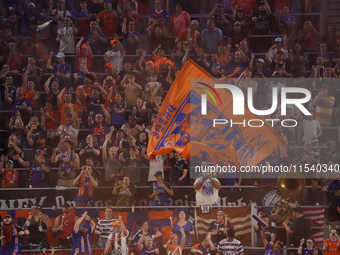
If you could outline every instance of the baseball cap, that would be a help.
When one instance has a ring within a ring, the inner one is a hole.
[[[38,135],[37,139],[45,139],[47,138],[43,135],[42,134]]]
[[[280,37],[278,37],[275,39],[275,43],[282,43],[282,38]]]
[[[58,2],[62,2],[65,3],[65,0],[58,0]]]
[[[155,177],[163,175],[162,171],[156,171],[154,175]]]
[[[258,5],[265,4],[265,2],[264,1],[260,1],[259,0]]]
[[[40,204],[36,202],[36,203],[33,204],[32,208],[41,209],[42,208]]]
[[[115,68],[117,66],[110,64],[112,63],[108,63],[104,66],[107,67],[108,67],[112,69],[114,67]]]
[[[130,115],[129,118],[129,120],[135,120],[136,122],[137,118],[135,115]]]
[[[114,227],[118,225],[119,223],[120,225],[120,221],[118,220],[117,220],[113,222],[112,225]]]
[[[32,6],[35,7],[37,6],[33,3],[29,3],[28,6]]]
[[[9,162],[13,165],[14,165],[14,162],[11,160],[7,160],[6,163]]]
[[[234,26],[238,26],[237,25],[241,26],[241,23],[238,21],[237,20],[234,24]]]
[[[110,0],[106,0],[103,2],[106,2],[112,4],[112,1]]]
[[[259,62],[264,63],[266,62],[261,58],[256,60]]]
[[[243,8],[239,8],[238,7],[237,12],[244,12],[244,9]]]
[[[280,241],[276,241],[275,243],[280,245],[281,247],[281,249],[284,245],[282,244],[284,243]]]
[[[224,212],[220,210],[220,211],[217,212],[217,214],[223,214],[224,216]]]
[[[199,21],[197,20],[192,20],[190,24],[193,25],[199,25]]]
[[[17,89],[21,89],[25,94],[26,90],[23,86],[22,86]]]
[[[329,86],[327,84],[323,84],[322,87],[322,89],[329,89]]]
[[[70,114],[67,114],[66,118],[74,117],[71,115],[73,114],[68,113]]]
[[[39,149],[38,148],[35,152],[35,154],[38,154],[44,156],[44,154],[43,150]]]
[[[116,42],[118,40],[114,39],[112,40],[110,40],[110,44],[112,44]]]
[[[88,46],[85,44],[84,44],[80,47],[83,48],[88,49]]]
[[[65,54],[63,52],[59,52],[56,57],[59,58],[65,58]]]

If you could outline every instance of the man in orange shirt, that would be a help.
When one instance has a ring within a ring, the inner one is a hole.
[[[106,37],[113,37],[116,32],[116,22],[118,15],[117,11],[113,10],[112,5],[112,1],[110,0],[105,0],[104,3],[104,10],[99,13],[97,17],[97,22],[99,25],[102,31]]]
[[[68,107],[72,107],[75,113],[78,115],[79,111],[78,105],[74,104],[72,104],[72,94],[68,92],[64,93],[66,89],[65,87],[58,95],[57,100],[58,107],[60,112],[60,116],[61,118],[60,124],[63,125],[66,123],[66,116],[69,114],[71,114],[71,109]],[[65,93],[65,100],[62,100],[62,95]]]
[[[89,74],[85,74],[84,79],[84,85],[82,85],[78,86],[76,93],[76,98],[79,109],[80,110],[86,111],[87,110],[87,106],[84,96],[83,98],[81,91],[83,87],[85,93],[88,97],[91,96],[93,86],[94,78],[91,74],[87,73]]]
[[[337,234],[336,229],[333,228],[330,230],[329,239],[324,240],[323,245],[323,250],[325,253],[325,255],[340,255],[340,244],[339,237]]]
[[[244,11],[245,15],[251,15],[257,5],[257,1],[255,0],[233,0],[232,3],[232,8],[238,10],[236,9],[242,8]]]

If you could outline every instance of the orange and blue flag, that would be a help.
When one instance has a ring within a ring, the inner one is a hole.
[[[215,84],[222,83],[212,79],[213,77],[191,60],[188,60],[172,85],[168,93],[162,104],[151,132],[148,147],[148,154],[151,158],[160,154],[167,154],[174,150],[178,152],[182,157],[209,161],[222,165],[248,166],[257,164],[269,155],[280,144],[280,139],[273,129],[267,124],[256,128],[234,123],[246,123],[252,119],[261,119],[253,114],[245,107],[244,115],[233,115],[233,100],[232,95],[228,89],[213,89]],[[201,102],[202,94],[206,94],[207,106],[207,115],[201,115]],[[213,119],[222,119],[229,120],[229,124],[213,126]],[[235,79],[231,78],[226,78],[223,83],[235,84]],[[233,125],[229,125],[232,118]]]

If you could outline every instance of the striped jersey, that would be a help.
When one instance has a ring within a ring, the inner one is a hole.
[[[100,232],[99,237],[105,238],[106,239],[113,230],[113,225],[112,227],[113,222],[117,221],[117,219],[116,218],[106,219],[108,218],[103,218],[101,219],[100,219],[96,227],[96,230]]]
[[[217,251],[222,254],[225,255],[237,255],[243,252],[244,252],[243,246],[242,245],[240,241],[236,239],[231,240],[233,241],[228,241],[227,238],[225,238],[218,243],[217,247]]]

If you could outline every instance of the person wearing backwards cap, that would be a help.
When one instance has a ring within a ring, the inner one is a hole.
[[[93,220],[91,219],[86,210],[83,214],[76,222],[73,229],[72,238],[73,243],[72,250],[70,254],[72,255],[76,254],[76,250],[79,249],[79,253],[83,255],[92,255],[92,245],[90,237],[95,228],[95,224]],[[81,223],[84,221],[85,219],[85,223]]]
[[[199,25],[199,21],[197,20],[192,20],[189,27],[186,29],[181,30],[178,36],[175,41],[176,44],[178,41],[182,41],[182,42],[187,44],[187,48],[189,48],[191,52],[192,51],[195,50],[196,47],[199,42],[201,41],[200,34],[197,30],[198,30]]]
[[[149,198],[151,201],[149,205],[152,206],[167,206],[168,204],[168,197],[169,195],[173,196],[174,193],[169,183],[168,182],[164,182],[163,178],[163,174],[161,171],[157,171],[154,175],[156,179],[156,183],[154,183],[151,185]]]
[[[11,160],[6,160],[5,167],[7,168],[3,169],[4,162],[6,157],[4,156],[6,155],[1,155],[0,166],[1,187],[2,188],[14,188],[18,187],[18,185],[19,173],[15,170],[14,169],[14,162]]]
[[[110,40],[111,50],[106,51],[104,55],[105,62],[108,63],[114,64],[116,67],[116,72],[119,73],[122,69],[123,71],[123,60],[125,55],[125,51],[116,34],[115,34],[113,40]]]
[[[77,69],[80,70],[80,66],[82,61],[83,61],[89,73],[92,70],[93,54],[90,46],[89,45],[90,42],[88,40],[86,43],[82,44],[84,42],[85,38],[83,35],[76,46],[76,52],[78,60],[78,65]]]
[[[50,172],[51,168],[47,161],[46,163],[45,160],[44,153],[41,149],[37,149],[35,153],[34,160],[26,161],[25,161],[18,155],[14,155],[13,159],[18,161],[21,165],[27,168],[30,168],[30,177],[29,179],[31,184],[33,188],[38,187],[47,187],[48,185],[48,173]]]
[[[0,226],[0,254],[12,255],[13,254],[17,255],[21,255],[21,246],[19,242],[19,236],[21,236],[25,234],[25,232],[18,226],[14,225],[11,215],[7,214],[4,217],[3,221]],[[27,230],[26,233],[28,233]]]
[[[112,224],[113,228],[113,230],[109,235],[107,239],[107,241],[105,245],[105,249],[104,254],[107,254],[110,247],[112,244],[112,253],[110,254],[119,255],[127,255],[128,253],[128,241],[127,237],[129,236],[129,232],[126,228],[123,222],[122,216],[120,214],[118,217],[118,221],[114,221]]]
[[[128,119],[128,123],[123,124],[121,128],[125,133],[131,135],[133,139],[137,140],[139,139],[139,135],[143,130],[141,126],[137,124],[137,117],[134,115],[130,115]]]

